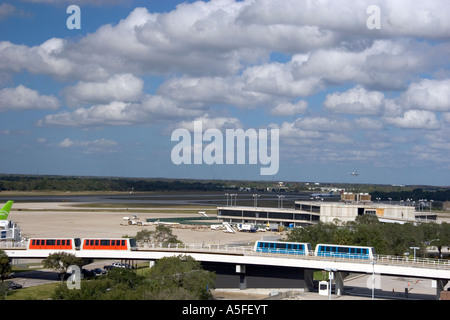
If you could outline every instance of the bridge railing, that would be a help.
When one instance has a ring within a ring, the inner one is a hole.
[[[26,248],[26,244],[25,242],[9,241],[0,241],[0,249],[13,249],[22,248]]]
[[[204,252],[231,253],[240,253],[240,254],[252,252],[253,246],[222,245],[212,244],[201,244],[171,243],[167,244],[163,243],[153,243],[151,244],[145,244],[138,249],[147,250],[171,250],[180,251],[187,252],[185,251]]]
[[[375,261],[377,263],[395,265],[402,265],[416,267],[433,268],[446,269],[450,269],[450,260],[442,259],[415,258],[392,256],[378,255]]]
[[[254,252],[253,246],[226,245],[208,244],[164,244],[160,243],[147,245],[139,248],[145,250],[173,250],[183,252],[204,252],[225,253],[229,253],[266,256],[298,259],[315,259],[348,262],[353,262],[357,261],[363,263],[371,263],[393,265],[403,265],[413,267],[415,267],[450,269],[450,260],[440,259],[417,258],[413,259],[406,257],[383,255],[377,255],[374,260],[363,260],[356,257],[338,256],[331,257],[327,256],[315,256],[313,250],[307,255],[280,253]]]

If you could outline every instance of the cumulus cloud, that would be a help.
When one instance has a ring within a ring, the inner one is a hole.
[[[358,118],[354,120],[355,124],[358,129],[369,130],[380,130],[383,128],[383,124],[379,121],[375,119],[364,117],[362,118]]]
[[[292,116],[297,115],[303,113],[307,110],[308,106],[308,102],[304,100],[300,100],[299,102],[292,104],[294,103],[284,103],[278,104],[275,108],[271,110],[271,114],[273,115],[282,116]]]
[[[181,77],[173,77],[162,84],[158,89],[158,94],[174,100],[184,105],[188,104],[201,106],[216,105],[229,105],[240,108],[254,108],[262,105],[267,106],[274,102],[277,98],[263,92],[255,91],[247,87],[240,77],[192,77],[185,76]]]
[[[359,86],[342,93],[335,93],[327,95],[323,106],[330,111],[336,113],[342,113],[364,115],[376,115],[380,113],[384,98],[384,94],[380,92],[370,91],[370,92]]]
[[[409,109],[417,109],[448,112],[450,111],[450,79],[440,80],[424,79],[419,82],[412,83],[404,94],[401,102]]]
[[[82,81],[72,87],[65,88],[65,93],[69,105],[92,104],[107,103],[111,101],[136,102],[140,100],[143,95],[142,89],[143,91],[144,82],[131,74],[119,74],[114,76],[103,82],[86,82]]]
[[[66,138],[56,145],[57,147],[64,148],[79,148],[85,153],[112,153],[116,152],[116,148],[119,144],[115,141],[111,140],[102,138],[90,141],[71,140],[70,138]]]
[[[385,118],[386,122],[394,125],[400,128],[409,129],[439,129],[441,126],[440,122],[437,119],[435,113],[429,111],[423,110],[409,110],[404,113],[403,117]]]
[[[174,124],[174,128],[182,128],[186,129],[190,131],[194,131],[194,122],[199,121],[202,123],[202,130],[213,129],[217,129],[223,131],[227,129],[233,129],[244,128],[240,120],[236,118],[232,117],[218,116],[212,116],[208,114],[203,115],[205,116],[198,117],[191,121],[182,121],[175,125]]]
[[[381,148],[395,147],[401,138],[406,143],[412,130],[404,131],[396,128],[420,130],[417,134],[438,136],[438,132],[448,133],[450,118],[450,85],[447,69],[450,64],[449,19],[450,4],[444,1],[380,0],[362,0],[343,5],[341,1],[327,0],[308,1],[296,0],[213,0],[179,4],[171,12],[155,13],[145,8],[136,8],[121,20],[75,38],[52,38],[40,44],[31,46],[5,41],[0,42],[0,83],[10,83],[20,72],[49,77],[66,87],[60,92],[69,108],[49,114],[35,123],[41,126],[92,127],[164,124],[166,128],[190,128],[195,120],[202,121],[205,128],[245,127],[248,123],[263,127],[267,115],[290,117],[294,120],[269,125],[279,129],[283,144],[297,147],[288,154],[301,154],[315,161],[365,161],[373,158],[375,163],[390,162]],[[373,4],[381,7],[381,30],[369,30],[366,25],[368,6]],[[66,139],[60,142],[60,147],[86,149],[95,142]],[[35,101],[48,99],[49,109],[57,109],[60,103],[54,96],[44,96],[34,91]],[[446,146],[444,133],[432,149],[441,155]],[[13,100],[6,108],[5,99],[0,99],[0,110],[12,110]],[[17,89],[1,89],[0,94],[8,97],[8,90],[13,90],[16,96],[22,96]],[[32,109],[40,108],[43,103],[26,103]],[[370,143],[365,145],[361,140],[372,135]],[[28,0],[53,4],[54,0]],[[251,118],[249,109],[262,119]],[[149,83],[158,85],[149,92]],[[90,1],[78,0],[85,6]],[[399,131],[406,136],[395,136]]]
[[[36,109],[59,109],[59,100],[52,95],[40,95],[38,91],[30,89],[22,85],[20,85],[15,88],[5,88],[0,90],[0,111],[15,110],[13,111]]]
[[[94,105],[90,107],[85,107],[78,108],[71,112],[63,112],[56,114],[48,115],[37,122],[38,126],[70,126],[75,127],[92,126],[96,127],[108,125],[117,126],[145,125],[158,123],[162,121],[175,121],[182,118],[199,116],[203,113],[201,109],[191,108],[182,108],[172,100],[161,96],[147,96],[138,103],[130,103],[119,101],[114,101],[108,104],[104,104]]]

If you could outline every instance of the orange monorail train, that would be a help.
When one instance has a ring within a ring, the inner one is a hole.
[[[137,250],[135,239],[131,238],[86,238],[82,239],[78,238],[33,238],[29,240],[27,248],[29,250],[124,250],[128,251],[133,250]]]

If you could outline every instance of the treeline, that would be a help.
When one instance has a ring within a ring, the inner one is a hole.
[[[127,192],[134,191],[138,192],[163,191],[234,191],[265,192],[269,190],[273,192],[305,192],[309,193],[320,191],[322,187],[330,187],[342,188],[351,192],[369,192],[372,196],[372,200],[379,198],[384,202],[390,198],[394,201],[406,200],[417,201],[421,199],[432,200],[438,202],[450,201],[450,188],[442,187],[427,187],[427,191],[422,187],[415,188],[411,186],[407,187],[397,187],[385,185],[326,184],[322,184],[313,190],[303,182],[285,182],[283,188],[279,188],[278,181],[248,181],[226,180],[209,180],[154,178],[101,177],[75,176],[54,176],[38,175],[0,174],[0,191],[72,191],[106,191]],[[439,203],[434,203],[433,207],[437,208]]]
[[[384,201],[390,198],[394,201],[402,201],[400,200],[407,201],[408,198],[412,201],[417,201],[421,199],[424,199],[443,202],[446,201],[450,201],[450,189],[439,189],[431,191],[425,190],[421,188],[417,188],[410,191],[406,190],[402,191],[390,191],[392,192],[375,191],[371,193],[372,197],[372,200],[378,198],[382,199]]]
[[[376,216],[370,215],[357,216],[355,221],[344,223],[324,223],[320,222],[316,225],[302,228],[295,228],[287,236],[287,241],[306,242],[311,243],[314,249],[316,244],[321,243],[348,245],[367,246],[374,247],[377,254],[387,255],[402,256],[406,252],[413,253],[410,247],[419,247],[420,249],[416,252],[417,256],[427,257],[426,247],[431,246],[436,246],[441,257],[442,247],[450,247],[450,224],[446,223],[439,224],[435,223],[423,223],[416,225],[409,223],[404,224],[388,223],[381,223]]]
[[[11,175],[2,175],[0,178],[0,191],[95,191],[110,191],[125,192],[134,191],[138,192],[153,191],[218,191],[223,190],[222,184],[218,182],[187,180],[165,179],[139,178],[92,177],[53,176],[33,176]]]

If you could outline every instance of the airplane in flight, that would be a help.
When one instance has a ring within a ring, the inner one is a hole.
[[[14,201],[10,200],[6,202],[6,203],[0,210],[0,228],[6,228],[8,225],[8,221],[7,219],[11,208],[13,204],[13,202]]]
[[[353,176],[357,176],[360,174],[356,171],[354,171],[349,174]]]

